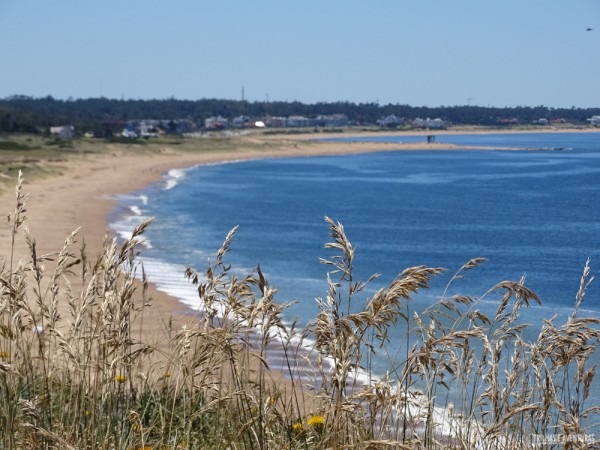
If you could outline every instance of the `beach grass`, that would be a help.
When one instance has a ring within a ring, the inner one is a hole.
[[[77,230],[65,238],[64,246],[49,254],[39,254],[36,241],[27,228],[28,200],[19,174],[14,209],[10,215],[10,251],[0,266],[0,448],[123,449],[228,449],[424,448],[497,449],[528,448],[587,448],[597,444],[598,406],[589,402],[597,367],[589,362],[600,340],[599,319],[582,316],[581,308],[591,277],[589,264],[584,269],[572,314],[561,324],[554,318],[546,319],[535,342],[525,341],[521,311],[535,307],[540,300],[522,281],[501,281],[481,297],[445,294],[425,311],[415,311],[410,299],[444,269],[421,266],[408,268],[366,300],[360,295],[377,274],[365,281],[355,279],[354,267],[361,263],[341,223],[325,218],[332,239],[325,246],[322,263],[329,267],[327,292],[317,299],[318,314],[304,330],[283,321],[290,303],[278,302],[276,288],[269,284],[259,267],[242,277],[234,275],[226,260],[237,229],[231,231],[213,260],[204,268],[189,268],[185,275],[197,289],[200,308],[182,328],[165,319],[161,332],[145,333],[144,323],[153,304],[147,290],[148,281],[139,258],[140,243],[151,219],[140,225],[124,243],[108,236],[99,255],[90,257]],[[373,353],[389,355],[388,372],[374,376],[370,361]],[[501,300],[494,316],[485,316],[477,305],[495,293]],[[461,267],[451,278],[451,285],[486,261],[477,257]],[[401,342],[389,342],[388,329],[403,322],[406,332]],[[19,241],[24,241],[29,252],[24,257],[13,252]],[[281,362],[282,371],[271,368],[275,355]],[[75,278],[83,288],[74,290]]]
[[[143,158],[167,154],[189,155],[234,154],[240,152],[240,141],[243,137],[221,133],[208,133],[198,138],[187,138],[168,136],[152,139],[97,139],[87,138],[64,140],[38,135],[13,134],[0,137],[0,191],[13,187],[20,170],[27,174],[27,179],[31,181],[64,171],[68,162],[87,157],[116,157],[125,155]],[[243,150],[267,154],[273,151],[280,150],[282,146],[281,140],[254,139],[250,137],[243,140]],[[304,142],[303,146],[311,146],[310,142]]]

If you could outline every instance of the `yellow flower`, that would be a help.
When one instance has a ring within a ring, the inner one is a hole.
[[[297,422],[292,425],[293,432],[294,431],[297,433],[301,433],[304,429],[304,427],[302,423],[301,422]]]
[[[165,378],[169,378],[173,375],[169,372],[166,372],[164,375]]]
[[[7,359],[9,357],[9,353],[5,351],[1,351],[3,352],[0,352],[0,358],[3,359]]]
[[[325,418],[322,416],[318,415],[310,417],[307,421],[307,424],[312,427],[321,426],[325,425]]]
[[[92,414],[90,410],[85,410],[84,415],[86,416],[90,416]]]
[[[115,379],[116,382],[120,383],[124,383],[127,379],[128,378],[124,375],[116,375],[114,379]]]

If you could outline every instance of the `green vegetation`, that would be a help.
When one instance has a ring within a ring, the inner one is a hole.
[[[114,136],[109,138],[108,139],[107,137],[106,142],[111,143],[117,143],[131,145],[147,145],[148,141],[144,139],[138,138],[135,139],[118,136]]]
[[[92,154],[104,155],[119,154],[136,154],[140,157],[162,153],[172,147],[177,146],[177,153],[205,153],[226,152],[239,150],[239,141],[218,134],[197,139],[188,139],[171,136],[154,139],[127,139],[121,138],[105,139],[75,139],[71,140],[49,139],[43,135],[20,134],[11,134],[9,138],[0,138],[0,191],[15,184],[19,170],[25,172],[29,180],[47,176],[53,173],[62,172],[66,161]],[[244,143],[244,148],[266,150],[274,147],[274,145],[249,141]]]
[[[54,146],[58,147],[62,149],[70,149],[74,148],[74,145],[73,140],[69,139],[68,140],[64,139],[54,138],[55,139],[45,141],[45,145],[50,146]]]
[[[182,100],[171,99],[159,100],[121,100],[102,98],[59,100],[51,97],[37,98],[22,96],[14,96],[0,100],[0,133],[46,133],[50,125],[74,125],[79,134],[93,131],[97,136],[107,137],[120,133],[127,121],[137,119],[184,119],[195,123],[197,129],[204,127],[204,120],[213,116],[221,116],[227,119],[243,116],[256,117],[287,117],[297,115],[313,118],[320,115],[343,114],[355,125],[374,125],[380,119],[391,114],[411,120],[418,118],[439,118],[456,125],[507,126],[517,124],[531,124],[542,118],[556,122],[551,125],[560,127],[563,120],[573,125],[589,125],[588,119],[594,115],[600,115],[600,108],[554,108],[541,105],[533,107],[522,106],[506,108],[474,106],[469,105],[429,107],[392,104],[338,102],[309,104],[295,102],[254,102],[220,99]]]
[[[72,233],[58,252],[40,256],[26,226],[26,199],[19,176],[15,209],[10,218],[11,251],[0,270],[0,439],[5,449],[229,449],[424,448],[497,449],[532,448],[532,437],[560,434],[576,439],[598,420],[598,406],[587,404],[596,369],[588,363],[600,340],[599,319],[580,317],[580,307],[591,278],[586,265],[572,315],[562,325],[547,319],[536,342],[524,342],[520,311],[539,302],[538,297],[520,282],[504,281],[492,287],[486,296],[498,292],[502,298],[494,317],[487,317],[476,308],[482,298],[463,296],[444,297],[421,314],[411,309],[410,297],[443,270],[421,266],[408,268],[356,308],[367,282],[354,279],[355,251],[341,224],[327,218],[332,241],[325,246],[330,256],[322,261],[330,268],[327,292],[318,300],[319,313],[305,331],[286,326],[281,318],[290,304],[276,302],[276,289],[267,282],[259,267],[244,277],[234,276],[225,261],[236,230],[231,230],[213,262],[202,273],[190,268],[185,275],[197,288],[202,310],[186,328],[176,328],[165,318],[164,329],[155,336],[143,333],[153,303],[147,296],[147,280],[138,260],[138,245],[149,222],[142,223],[122,245],[109,238],[97,260],[89,260],[84,247],[76,251],[77,232]],[[359,383],[357,374],[370,369],[368,356],[373,352],[390,355],[388,375],[367,384]],[[388,342],[387,329],[403,322],[407,330],[403,342]],[[451,279],[452,284],[485,261],[477,258],[465,264]],[[279,351],[286,367],[282,374],[269,368],[269,355]],[[30,254],[19,261],[13,251],[17,239],[25,239]],[[572,448],[587,448],[593,444],[574,441]],[[68,280],[81,280],[82,289],[76,290]]]
[[[15,142],[8,140],[0,140],[0,150],[22,151],[27,151],[33,149],[29,146],[21,143]]]

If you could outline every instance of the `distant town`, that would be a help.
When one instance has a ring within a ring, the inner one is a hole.
[[[45,134],[62,139],[71,139],[77,137],[133,139],[149,139],[167,135],[178,135],[186,137],[198,137],[208,132],[259,129],[278,131],[309,130],[317,132],[338,131],[350,127],[367,127],[372,130],[437,130],[466,125],[506,128],[533,127],[600,127],[600,108],[577,108],[525,107],[503,108],[472,106],[413,107],[408,105],[380,105],[376,103],[358,104],[348,102],[305,104],[298,102],[256,102],[210,99],[196,100],[115,100],[106,98],[57,100],[51,97],[35,98],[24,96],[13,96],[0,100],[0,133],[26,133]]]

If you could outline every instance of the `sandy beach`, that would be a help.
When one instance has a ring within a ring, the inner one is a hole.
[[[233,137],[235,149],[220,151],[182,151],[174,146],[161,147],[159,152],[135,151],[123,145],[108,146],[105,152],[81,156],[76,154],[66,160],[43,162],[48,166],[54,166],[55,175],[31,180],[25,175],[24,192],[29,194],[26,224],[36,241],[38,255],[59,251],[68,235],[74,230],[81,226],[74,252],[78,252],[80,243],[84,240],[89,261],[94,261],[101,252],[103,243],[108,230],[108,215],[115,204],[114,195],[135,190],[159,181],[171,169],[188,167],[201,164],[260,158],[302,156],[368,151],[385,150],[399,147],[385,144],[319,144],[307,141],[303,135],[292,139],[273,136],[266,138],[251,135]],[[144,319],[144,332],[147,342],[160,335],[171,319],[175,330],[194,317],[178,300],[156,289],[151,284],[148,293],[153,302]],[[15,181],[3,180],[7,188],[0,192],[0,201],[5,217],[15,209]],[[10,257],[11,226],[5,222],[0,231],[0,239],[3,243],[0,259],[8,266]],[[15,263],[29,254],[22,234],[17,238],[15,250]],[[75,276],[71,281],[75,293],[80,292],[82,284]],[[46,273],[53,269],[51,262],[46,262]],[[266,141],[270,143],[264,150],[259,146]],[[67,314],[66,305],[62,305],[63,316]],[[181,283],[188,283],[182,272]]]
[[[84,238],[89,259],[93,260],[101,251],[108,228],[108,215],[115,204],[114,195],[135,190],[159,181],[171,169],[182,168],[203,164],[237,160],[264,158],[342,154],[363,152],[421,148],[425,145],[432,149],[450,149],[456,146],[440,144],[397,144],[316,142],[314,135],[249,135],[229,137],[236,149],[219,151],[182,151],[175,146],[162,146],[159,152],[145,152],[133,151],[124,145],[107,145],[107,152],[81,156],[76,154],[66,160],[43,163],[49,166],[55,166],[56,175],[31,180],[25,175],[24,192],[29,194],[26,224],[37,243],[38,255],[58,251],[62,248],[65,238],[74,230],[81,226],[78,240],[80,244]],[[145,331],[151,334],[153,327],[163,327],[165,322],[172,314],[176,324],[178,319],[189,320],[189,314],[182,315],[176,313],[185,311],[185,307],[175,299],[151,287],[149,294],[153,299],[153,307],[149,309],[152,316],[145,320]],[[1,191],[0,200],[5,216],[15,209],[14,180],[12,186]],[[0,257],[8,262],[12,230],[6,225],[0,229],[0,240],[4,243]],[[28,254],[24,239],[19,238],[16,245],[15,262]],[[76,280],[72,280],[75,292],[82,287]],[[51,263],[47,263],[47,271],[52,270]],[[182,273],[182,284],[186,282]],[[8,187],[11,182],[4,181]],[[189,146],[194,146],[193,139]]]
[[[336,134],[319,134],[275,135],[252,134],[233,136],[229,138],[234,144],[233,150],[197,151],[184,151],[175,146],[166,145],[156,152],[136,152],[123,145],[112,146],[108,143],[106,152],[87,155],[77,155],[59,162],[46,162],[58,166],[58,175],[33,180],[25,179],[24,191],[30,194],[26,224],[37,242],[39,255],[60,250],[66,237],[80,226],[79,242],[85,239],[88,256],[92,261],[100,253],[107,230],[109,213],[115,204],[114,194],[129,192],[160,181],[164,174],[171,169],[188,167],[201,164],[238,160],[265,158],[343,154],[378,151],[427,149],[434,150],[454,150],[459,148],[451,144],[425,142],[426,132],[417,132],[424,137],[424,143],[412,144],[316,142],[315,138],[336,137]],[[191,317],[188,310],[174,298],[151,287],[149,294],[154,301],[149,316],[144,323],[144,332],[151,334],[159,327],[163,327],[168,319],[173,316],[174,326],[178,327]],[[4,214],[9,214],[15,207],[14,188],[2,190],[0,197]],[[11,238],[10,228],[6,225],[0,229],[0,238],[4,244],[0,257],[8,262]],[[19,239],[16,248],[17,259],[27,254],[24,239]],[[81,287],[73,280],[75,293]],[[193,148],[194,142],[190,140],[189,146]],[[187,283],[182,274],[182,283]]]
[[[501,147],[459,147],[441,142],[426,143],[427,132],[412,133],[423,137],[423,142],[414,144],[316,141],[320,138],[351,137],[350,133],[337,134],[313,133],[287,135],[254,133],[181,140],[160,139],[142,146],[96,142],[91,145],[97,150],[91,151],[82,142],[76,151],[63,151],[59,158],[36,162],[38,170],[32,178],[25,175],[23,191],[29,194],[26,225],[36,240],[38,255],[60,251],[67,236],[74,230],[81,227],[73,252],[77,255],[80,244],[85,240],[88,261],[93,264],[101,253],[106,235],[112,238],[108,230],[109,215],[116,204],[115,195],[140,189],[153,183],[159,183],[170,170],[226,161],[392,151],[430,150],[434,151],[463,150],[497,150]],[[255,358],[248,361],[248,379],[257,384],[261,375],[269,379],[268,386],[276,387],[277,396],[285,399],[280,409],[290,416],[307,417],[328,406],[330,400],[319,396],[315,356],[310,349],[284,350],[278,341],[270,341],[263,359]],[[151,278],[147,293],[152,305],[146,309],[142,320],[134,321],[131,330],[132,341],[154,349],[136,370],[136,378],[159,381],[178,364],[175,334],[188,324],[197,323],[197,313],[173,297],[157,289]],[[0,230],[0,238],[5,243],[0,252],[0,262],[6,270],[10,265],[11,224],[5,221]],[[237,387],[231,366],[220,366],[220,371],[211,375],[211,382],[227,388]],[[10,214],[15,207],[14,179],[11,188],[0,189],[0,199],[4,214]],[[29,259],[25,240],[21,232],[17,239],[14,267],[21,258]],[[72,321],[69,306],[64,296],[58,310],[66,324]],[[77,298],[84,287],[80,278],[74,276],[69,278],[73,293]],[[448,415],[443,407],[435,408],[436,421],[442,424]],[[139,307],[142,297],[142,283],[138,281],[133,302]],[[348,379],[352,388],[362,385],[360,379]],[[444,437],[453,434],[448,427],[442,427],[440,432]],[[46,262],[46,273],[50,276],[54,262]],[[270,369],[264,376],[261,361],[266,361]],[[408,136],[407,133],[385,133],[385,135]],[[181,284],[190,283],[181,272]],[[18,162],[13,154],[12,166]],[[9,185],[7,178],[2,178],[5,185]],[[28,301],[35,303],[35,295]],[[287,411],[289,404],[294,411]]]

